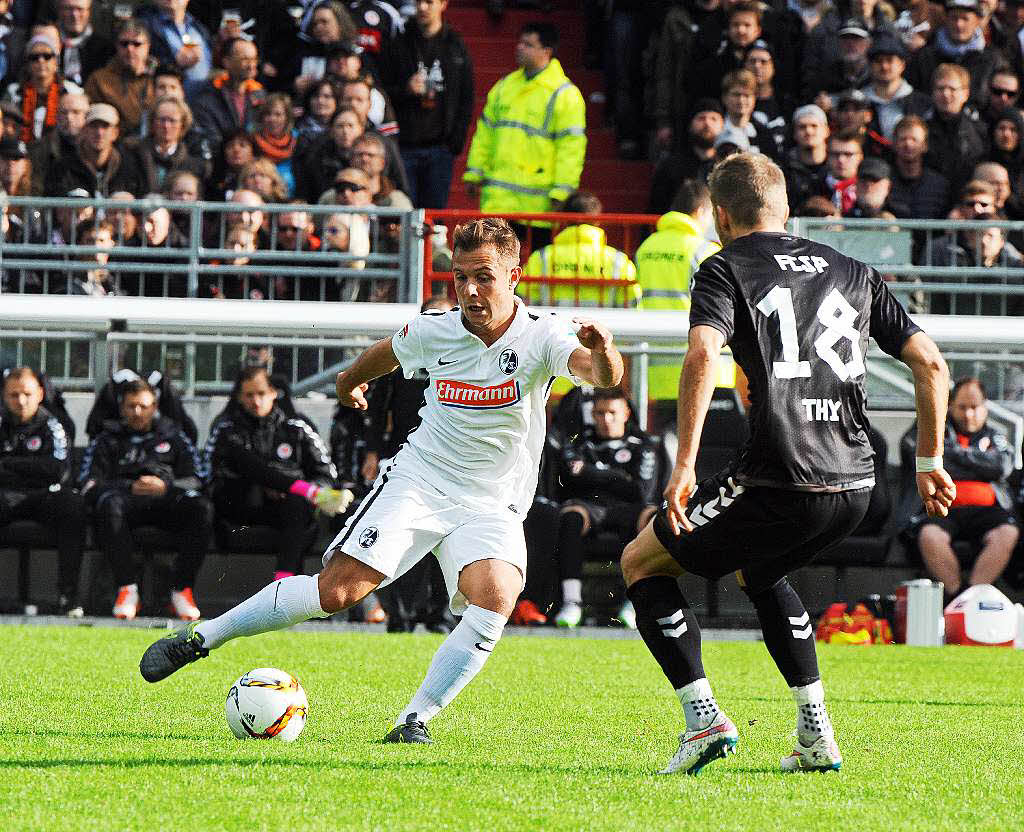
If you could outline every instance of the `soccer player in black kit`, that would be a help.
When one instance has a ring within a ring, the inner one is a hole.
[[[873,482],[872,450],[866,433],[864,359],[869,334],[884,351],[908,364],[914,376],[918,417],[917,486],[929,515],[945,515],[956,492],[942,465],[942,439],[948,393],[948,369],[934,342],[912,322],[875,270],[832,249],[786,233],[787,199],[783,172],[764,155],[740,153],[720,163],[708,179],[722,251],[706,260],[693,278],[688,345],[680,382],[677,458],[662,509],[624,550],[622,568],[641,635],[680,698],[686,725],[677,751],[662,773],[696,773],[708,763],[733,751],[739,736],[734,723],[718,708],[702,665],[699,626],[675,579],[684,571],[715,580],[732,571],[757,611],[767,648],[792,691],[797,705],[797,737],[793,753],[781,760],[784,771],[839,769],[841,757],[826,710],[809,615],[785,576],[852,532],[866,511]],[[727,343],[749,380],[751,438],[735,462],[724,471],[698,485],[693,471],[703,423],[712,396],[720,351]]]

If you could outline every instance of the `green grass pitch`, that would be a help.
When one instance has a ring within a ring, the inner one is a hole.
[[[1021,767],[1024,654],[1006,649],[818,648],[831,711],[845,760],[840,773],[782,775],[777,760],[788,751],[795,712],[788,693],[761,643],[706,643],[704,660],[718,699],[741,730],[737,756],[710,765],[697,778],[654,776],[674,751],[682,714],[667,683],[639,640],[590,640],[506,636],[480,676],[431,725],[433,747],[384,746],[377,743],[419,682],[439,637],[293,631],[236,641],[156,686],[142,682],[136,662],[157,631],[1,626],[0,830],[25,830],[289,830],[715,830],[1012,830],[1024,828]],[[242,671],[273,665],[297,674],[307,690],[312,710],[305,731],[294,744],[234,740],[225,726],[223,704],[229,685]]]

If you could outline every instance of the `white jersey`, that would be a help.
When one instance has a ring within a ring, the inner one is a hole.
[[[568,367],[569,357],[581,346],[568,319],[552,314],[535,315],[517,300],[515,318],[504,335],[489,347],[464,327],[460,310],[424,312],[393,336],[393,350],[407,378],[424,368],[430,380],[420,414],[422,421],[395,458],[395,464],[416,473],[429,484],[465,504],[487,512],[507,508],[524,517],[534,498],[546,428],[545,404],[556,376],[572,377]]]

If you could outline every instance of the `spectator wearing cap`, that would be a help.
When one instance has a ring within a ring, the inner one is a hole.
[[[146,192],[141,172],[131,154],[124,154],[116,145],[119,134],[119,114],[111,104],[92,104],[86,114],[86,122],[77,140],[75,154],[63,160],[61,166],[48,172],[44,188],[47,196],[62,196],[75,189],[81,188],[91,195],[104,198],[117,191],[127,191],[139,195]]]
[[[856,201],[856,192],[857,172],[864,157],[860,136],[854,132],[833,134],[829,140],[828,146],[827,169],[825,180],[830,197],[844,215],[852,209]]]
[[[893,130],[898,122],[906,115],[924,116],[929,111],[930,101],[926,94],[915,90],[904,78],[908,53],[901,39],[889,33],[880,33],[873,41],[868,51],[870,74],[870,83],[863,88],[863,93],[873,107],[874,115],[873,129],[888,141],[892,139]]]
[[[212,39],[208,30],[186,11],[189,0],[155,0],[155,5],[143,5],[136,12],[136,16],[151,33],[150,53],[160,62],[176,65],[182,72],[186,94],[191,97],[206,83],[213,67]]]
[[[0,134],[4,137],[20,138],[24,125],[24,118],[20,107],[12,102],[7,100],[0,102],[0,112],[2,112],[2,130]]]
[[[64,77],[80,85],[84,85],[91,74],[109,61],[114,54],[114,45],[108,37],[100,31],[95,31],[91,23],[93,0],[59,0],[56,4],[57,24],[62,43],[60,62],[60,68]]]
[[[755,77],[749,70],[739,69],[727,74],[722,81],[722,102],[726,113],[724,130],[733,129],[743,134],[747,139],[748,150],[764,154],[772,158],[776,158],[777,148],[774,138],[766,127],[753,119],[753,114],[756,102],[757,84]]]
[[[797,109],[793,116],[793,134],[794,146],[787,154],[781,165],[785,174],[791,214],[799,215],[798,209],[812,196],[826,196],[829,192],[824,180],[827,174],[828,141],[830,130],[825,112],[815,104],[808,104]]]
[[[32,168],[27,145],[21,138],[5,137],[0,140],[0,185],[8,197],[31,196]]]
[[[702,98],[697,101],[690,119],[686,136],[679,149],[659,162],[654,172],[648,209],[650,213],[664,214],[669,210],[680,184],[689,178],[705,183],[715,160],[714,143],[724,126],[724,110],[719,102],[712,98]]]
[[[774,82],[775,76],[775,62],[771,48],[765,40],[759,39],[749,48],[743,66],[754,75],[757,85],[755,108],[752,116],[753,120],[762,125],[772,135],[776,145],[775,158],[780,159],[783,155],[787,131],[787,121],[793,110],[792,99],[788,94],[776,90]]]
[[[116,40],[116,53],[105,66],[93,72],[86,82],[85,91],[92,103],[108,103],[117,109],[121,120],[120,127],[122,138],[139,134],[144,113],[151,109],[155,100],[155,87],[154,74],[157,64],[156,59],[150,55],[150,35],[145,26],[134,20],[128,20],[119,30]]]
[[[948,178],[955,188],[962,184],[976,163],[982,159],[988,151],[986,128],[974,111],[966,107],[970,94],[970,78],[967,70],[959,64],[940,64],[932,75],[932,115],[928,118],[929,150],[925,162]]]
[[[54,38],[46,34],[37,34],[29,39],[26,46],[20,80],[9,85],[5,93],[7,99],[21,108],[23,123],[21,138],[27,142],[38,139],[46,132],[55,127],[58,101],[62,93],[83,91],[78,85],[61,77],[58,72],[59,47]]]
[[[802,53],[800,87],[801,94],[811,98],[815,94],[807,91],[815,86],[812,81],[816,73],[823,71],[840,52],[839,31],[851,16],[863,20],[869,33],[872,37],[883,32],[896,33],[894,22],[897,13],[887,0],[853,0],[848,3],[823,2],[820,21],[808,31]],[[802,0],[794,0],[795,5]]]
[[[924,164],[929,147],[927,123],[920,116],[908,115],[899,121],[893,131],[893,158],[892,185],[889,201],[890,210],[899,218],[937,219],[943,217],[948,209],[949,197],[949,180]]]
[[[749,140],[745,132],[733,126],[726,126],[719,134],[716,139],[714,145],[715,159],[716,163],[736,153],[747,152],[751,151]]]
[[[417,208],[441,209],[447,206],[454,161],[464,148],[473,111],[474,89],[472,63],[467,49],[460,36],[443,18],[448,0],[431,0],[417,4],[416,18],[408,22],[403,33],[394,42],[392,55],[383,67],[385,85],[396,109],[400,140],[400,150],[409,183],[409,195]]]
[[[257,125],[259,110],[265,99],[265,90],[257,78],[259,70],[259,57],[257,47],[251,42],[241,38],[237,38],[226,45],[223,60],[227,74],[219,74],[204,83],[189,98],[196,124],[215,150],[219,149],[225,135],[239,128],[251,130]]]
[[[831,111],[834,105],[833,96],[845,90],[858,89],[868,83],[871,77],[867,54],[872,41],[868,23],[859,18],[849,18],[842,23],[838,33],[838,49],[836,55],[823,67],[812,73],[806,66],[808,76],[805,83],[805,96],[812,99],[827,111]]]
[[[842,92],[837,98],[833,114],[833,126],[836,132],[853,132],[860,136],[865,155],[887,158],[891,149],[891,143],[879,133],[871,129],[874,118],[874,108],[863,91],[855,89]]]
[[[987,105],[981,109],[980,114],[985,123],[991,128],[1006,109],[1016,109],[1020,93],[1020,79],[1012,69],[1002,68],[994,72],[989,83],[989,96]]]
[[[943,27],[939,29],[932,43],[920,49],[914,54],[907,71],[907,79],[915,89],[928,90],[934,86],[936,72],[941,65],[952,64],[961,66],[968,74],[968,98],[978,107],[984,107],[988,102],[990,80],[996,69],[1006,63],[1004,57],[994,48],[986,44],[982,26],[982,16],[978,0],[945,0],[946,18]]]
[[[990,131],[990,149],[987,159],[1003,166],[1009,175],[1011,194],[1007,201],[1005,210],[1011,219],[1024,219],[1024,115],[1014,107],[1007,107],[994,123]]]
[[[75,154],[77,138],[84,126],[89,104],[89,98],[84,93],[65,93],[59,99],[57,112],[56,127],[30,146],[29,150],[32,161],[33,192],[39,194],[45,192],[45,180],[49,171],[59,167],[64,159]]]
[[[881,159],[870,157],[863,160],[858,169],[855,202],[853,206],[846,215],[853,218],[888,219],[895,219],[887,204],[892,185],[890,165]]]

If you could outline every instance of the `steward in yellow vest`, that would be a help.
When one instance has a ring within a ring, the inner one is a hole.
[[[636,268],[624,252],[607,245],[605,231],[594,225],[582,223],[565,228],[556,235],[552,243],[531,253],[523,270],[524,277],[580,278],[594,281],[594,286],[568,283],[562,284],[520,283],[520,294],[531,305],[570,307],[619,307],[636,305],[639,295],[638,286],[599,285],[609,280],[636,280]],[[595,216],[602,212],[602,205],[595,195],[580,190],[569,196],[562,208],[564,212]]]
[[[479,195],[481,211],[490,214],[551,211],[553,202],[559,203],[578,187],[586,151],[585,102],[579,90],[566,76],[559,61],[553,58],[558,39],[557,30],[549,23],[536,23],[523,26],[516,47],[516,60],[520,68],[498,81],[489,92],[472,141],[463,178],[471,199]]]
[[[690,305],[689,289],[692,277],[704,260],[721,250],[721,246],[707,237],[705,230],[711,222],[711,204],[707,186],[694,180],[687,180],[682,183],[673,202],[672,209],[660,218],[655,232],[642,243],[636,253],[637,277],[642,293],[640,309],[689,311]],[[649,363],[648,390],[651,400],[676,400],[682,361],[682,344],[679,355],[651,355]]]

